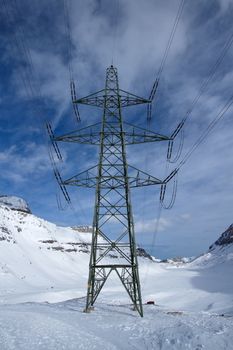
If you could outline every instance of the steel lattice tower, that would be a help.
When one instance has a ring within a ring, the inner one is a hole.
[[[134,95],[119,88],[117,69],[111,65],[106,72],[105,88],[97,92],[77,100],[73,91],[73,104],[83,104],[103,108],[102,122],[84,128],[61,136],[54,136],[50,126],[47,126],[55,151],[60,159],[60,153],[57,145],[57,141],[82,143],[86,144],[99,145],[99,163],[91,168],[63,181],[57,169],[53,170],[66,199],[69,199],[65,186],[70,185],[87,187],[96,189],[92,238],[86,306],[85,311],[89,311],[93,306],[99,294],[111,272],[116,272],[129,295],[136,310],[143,316],[143,312],[136,249],[134,226],[130,194],[130,188],[152,185],[166,186],[167,182],[176,174],[175,170],[163,181],[136,168],[127,164],[126,153],[126,145],[138,144],[147,142],[166,141],[172,142],[177,133],[169,137],[123,122],[122,115],[122,108],[139,104],[149,104],[153,101]],[[118,262],[114,264],[109,257],[114,254],[118,257]]]
[[[107,69],[104,101],[104,105],[99,158],[98,173],[96,188],[96,196],[93,225],[93,234],[88,285],[86,310],[88,310],[94,303],[99,293],[112,270],[115,270],[127,291],[133,303],[141,316],[143,315],[141,296],[135,240],[133,219],[131,206],[129,180],[128,173],[121,109],[121,99],[119,91],[118,77],[116,68],[112,67]],[[115,250],[120,254],[122,262],[116,265],[103,262],[107,253]],[[108,231],[111,229],[109,223],[114,217],[114,222],[110,223],[113,226],[112,233]],[[101,235],[106,241],[106,243],[98,242]],[[102,253],[97,257],[99,249]]]

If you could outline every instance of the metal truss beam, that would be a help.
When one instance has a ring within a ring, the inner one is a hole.
[[[143,98],[128,92],[121,89],[111,88],[106,88],[82,98],[78,99],[75,101],[73,101],[73,103],[84,104],[92,106],[104,108],[105,104],[107,108],[111,108],[116,107],[117,109],[118,103],[118,96],[121,100],[121,107],[126,107],[134,105],[150,103],[150,100]]]
[[[101,123],[97,123],[90,126],[59,136],[53,137],[53,141],[56,142],[61,141],[66,142],[86,144],[96,145],[100,145],[102,136],[100,128]],[[129,145],[145,143],[152,142],[167,141],[172,140],[172,138],[164,135],[162,135],[146,129],[138,127],[128,123],[124,123],[124,130],[123,132],[125,141],[125,145]],[[112,144],[111,139],[119,132],[112,126],[109,130],[105,131],[105,137],[107,137],[106,144],[109,139],[109,144]],[[119,144],[121,142],[119,138]]]
[[[63,181],[63,185],[71,185],[80,187],[95,188],[98,181],[100,188],[105,189],[120,189],[125,188],[124,176],[122,172],[122,164],[118,163],[114,164],[114,173],[110,172],[111,166],[108,164],[103,163],[102,165],[106,167],[105,172],[101,177],[101,180],[99,182],[98,174],[98,164],[76,175],[69,179]],[[135,167],[128,165],[128,183],[130,188],[140,187],[154,185],[161,185],[165,182],[147,173],[140,170]]]

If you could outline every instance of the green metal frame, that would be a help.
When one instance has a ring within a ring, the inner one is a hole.
[[[133,219],[131,207],[129,182],[125,148],[125,144],[121,111],[121,98],[119,92],[118,78],[116,68],[112,67],[107,69],[105,90],[104,95],[104,109],[101,136],[96,192],[95,209],[94,213],[92,245],[90,260],[88,286],[87,294],[86,311],[88,311],[93,305],[105,283],[111,271],[115,270],[128,293],[137,311],[143,317],[143,312],[137,261]],[[117,251],[121,258],[121,263],[116,265],[111,263],[103,261],[108,253],[113,251]],[[99,237],[103,237],[107,243],[104,251],[100,251],[99,242]],[[108,223],[114,218],[115,222],[111,224],[117,227],[109,240],[111,225]],[[107,176],[104,187],[102,185],[103,176]],[[123,186],[119,187],[117,183],[122,183],[123,180]],[[120,246],[123,241],[124,247]]]
[[[91,310],[101,290],[112,271],[116,272],[140,316],[143,316],[143,311],[140,286],[132,209],[130,194],[130,188],[152,185],[164,185],[174,176],[173,172],[163,181],[127,164],[126,153],[126,145],[148,142],[167,141],[173,140],[173,135],[169,137],[138,127],[128,123],[124,123],[125,131],[123,128],[122,107],[140,104],[147,104],[151,101],[119,89],[117,69],[111,65],[106,72],[106,78],[105,89],[73,102],[95,106],[103,108],[102,126],[98,123],[64,135],[55,136],[50,129],[50,136],[56,151],[58,153],[57,141],[70,142],[99,145],[99,161],[97,165],[64,181],[59,179],[62,188],[68,185],[82,186],[96,189],[91,250],[86,305],[85,312]],[[118,255],[118,262],[114,264],[110,259],[111,254]]]

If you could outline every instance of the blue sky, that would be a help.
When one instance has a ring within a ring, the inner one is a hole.
[[[0,193],[17,195],[26,198],[34,214],[62,225],[92,224],[94,190],[68,188],[73,204],[73,209],[58,210],[56,202],[57,185],[53,176],[48,155],[47,139],[43,127],[45,120],[49,120],[58,134],[91,124],[101,119],[101,110],[80,106],[82,122],[77,126],[70,101],[67,44],[64,18],[63,1],[9,0],[0,9],[0,45],[1,49],[0,80]],[[118,69],[120,87],[143,97],[148,97],[163,55],[180,1],[128,0],[119,0],[119,10],[116,0],[68,1],[72,39],[72,61],[78,96],[84,96],[104,87],[106,67],[113,62]],[[144,246],[155,244],[155,254],[159,256],[196,255],[204,251],[232,221],[233,164],[232,149],[233,144],[231,114],[231,108],[223,119],[195,152],[179,173],[176,203],[172,210],[162,210],[158,234],[154,237],[158,209],[159,187],[132,190],[132,195],[137,241]],[[185,115],[199,91],[203,80],[207,78],[210,70],[233,31],[232,19],[233,11],[233,2],[229,0],[195,1],[187,0],[161,78],[158,92],[153,107],[153,116],[150,128],[163,134],[170,135],[178,123]],[[232,94],[233,71],[232,66],[233,46],[228,51],[216,73],[191,114],[184,128],[185,136],[182,158],[205,128],[221,109]],[[164,177],[166,162],[166,144],[158,143],[127,147],[129,163],[160,178]],[[98,149],[93,146],[59,144],[65,161],[58,166],[65,179],[97,163]],[[124,111],[125,120],[146,128],[146,109],[142,106]]]

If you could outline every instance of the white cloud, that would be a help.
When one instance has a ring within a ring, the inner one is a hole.
[[[13,181],[23,181],[27,182],[31,176],[35,177],[40,176],[50,170],[50,164],[48,158],[48,152],[46,146],[39,146],[34,143],[28,143],[24,146],[23,144],[21,150],[15,145],[11,146],[10,149],[5,150],[0,153],[0,162],[2,171],[1,172],[1,177],[9,179],[9,175]]]
[[[143,221],[140,220],[135,222],[135,229],[138,234],[143,234],[148,233],[152,234],[155,232],[162,232],[166,230],[164,229],[170,228],[172,224],[169,219],[161,218],[159,219],[154,219]]]
[[[232,140],[231,109],[228,114],[208,138],[195,152],[179,174],[179,183],[176,204],[172,211],[164,212],[160,223],[159,232],[163,233],[159,239],[160,244],[176,244],[178,250],[189,240],[203,246],[203,238],[211,243],[221,226],[227,225],[232,219],[231,206],[231,195],[233,188]],[[217,2],[216,11],[210,14],[205,12],[211,2],[187,2],[176,33],[160,83],[151,126],[154,130],[166,134],[170,134],[184,115],[198,92],[202,83],[221,51],[224,44],[232,29],[224,20],[229,15],[232,4],[231,0],[222,0]],[[121,87],[144,96],[148,96],[161,60],[180,1],[131,0],[127,1],[119,0],[119,9],[117,34],[115,46],[114,63],[118,68]],[[53,120],[55,126],[61,125],[61,130],[67,128],[70,109],[69,84],[66,45],[64,35],[65,31],[61,2],[49,2],[51,12],[47,11],[48,1],[30,2],[30,17],[25,16],[26,38],[29,45],[37,80],[45,100],[45,116]],[[111,64],[114,36],[114,1],[72,0],[70,13],[72,33],[74,74],[77,81],[77,92],[79,97],[103,87],[106,67]],[[215,115],[232,93],[232,52],[228,52],[216,75],[198,103],[185,126],[185,139],[183,155],[187,152]],[[48,172],[50,168],[46,147],[41,145],[43,141],[37,137],[35,143],[26,140],[23,149],[21,142],[14,141],[14,137],[20,140],[20,130],[12,129],[11,135],[13,146],[0,152],[0,161],[3,177],[15,182],[28,181],[37,176],[47,181]],[[129,163],[159,178],[164,178],[166,144],[157,144],[127,147]],[[137,231],[149,233],[156,227],[154,203],[158,198],[159,189],[153,190],[142,189],[133,196]],[[64,165],[64,174],[71,176],[98,162],[97,150],[91,150],[81,145],[76,148],[64,145],[65,157],[69,162]],[[128,120],[145,126],[145,111],[142,107],[140,117],[134,108],[124,114]],[[17,81],[16,97],[23,99],[19,86],[21,72],[17,64],[11,77],[12,86]],[[83,127],[96,118],[96,112],[91,109],[82,109]],[[90,207],[90,203],[94,202],[94,192],[81,192],[84,206]],[[24,120],[21,137],[29,131],[33,132],[33,125]],[[4,59],[12,59],[10,51]],[[144,222],[142,216],[142,204],[145,214]],[[144,190],[146,199],[142,203]],[[38,120],[33,122],[38,128]],[[97,115],[101,118],[102,111]]]

